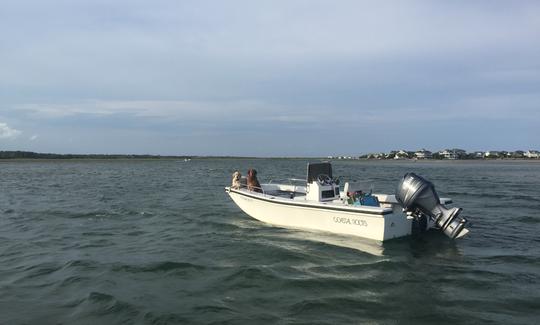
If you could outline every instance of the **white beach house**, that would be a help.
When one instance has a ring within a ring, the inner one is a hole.
[[[528,150],[528,151],[524,153],[524,156],[528,158],[536,158],[536,159],[540,158],[540,152],[535,150]]]

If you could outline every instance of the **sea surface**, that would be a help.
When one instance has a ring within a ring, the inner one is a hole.
[[[334,174],[378,192],[394,193],[398,181],[405,172],[413,171],[431,180],[441,196],[451,197],[470,221],[470,235],[454,242],[437,232],[380,243],[344,236],[273,227],[252,219],[235,206],[224,190],[236,168],[244,173],[251,167],[258,169],[260,181],[291,177],[305,177],[307,159],[194,159],[190,161],[159,160],[0,161],[0,324],[458,324],[538,324],[540,320],[540,162],[512,161],[417,161],[334,161]]]

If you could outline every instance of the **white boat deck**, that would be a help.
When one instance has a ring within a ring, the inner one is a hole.
[[[325,208],[347,211],[383,215],[393,213],[393,204],[383,204],[379,207],[370,206],[350,205],[343,199],[336,199],[320,202],[307,200],[306,195],[306,187],[286,184],[261,184],[264,193],[261,193],[250,191],[246,188],[235,190],[236,191],[244,193],[245,195],[258,197],[276,202],[286,203],[299,205],[307,207],[310,206],[320,208]]]

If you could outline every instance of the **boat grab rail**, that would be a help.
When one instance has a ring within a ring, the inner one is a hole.
[[[276,179],[279,180],[284,180],[289,182],[289,185],[294,185],[293,182],[306,182],[306,180],[305,179],[293,178],[286,178],[282,179]],[[270,184],[274,184],[272,183],[276,180],[272,179],[267,183]]]
[[[264,197],[268,197],[273,198],[276,196],[275,193],[266,191],[265,190],[263,187],[251,186],[252,189],[259,189],[262,191],[260,192],[256,192],[252,190],[249,189],[247,184],[241,184],[239,188],[236,189],[245,189],[249,191],[249,192],[253,192],[262,194]],[[293,189],[292,193],[296,193],[297,191],[297,187],[299,187],[299,186],[291,184],[291,186],[294,186]]]
[[[305,191],[301,191],[297,190],[300,189],[305,188],[305,184],[306,180],[305,179],[293,178],[284,178],[282,179],[276,179],[279,180],[283,180],[288,181],[288,185],[292,186],[292,191],[290,192],[295,193],[299,192],[305,194]],[[273,185],[274,179],[272,179],[266,184],[270,185]],[[302,182],[304,185],[293,184],[293,182]]]
[[[266,193],[264,189],[265,188],[255,186],[251,186],[251,188],[258,189],[260,189],[262,193],[264,196],[268,196],[269,194]],[[244,188],[251,192],[255,192],[254,191],[249,189],[247,184],[240,184],[240,187],[237,189],[242,189]]]

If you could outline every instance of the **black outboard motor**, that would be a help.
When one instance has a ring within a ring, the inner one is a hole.
[[[399,183],[396,192],[396,199],[403,207],[405,211],[409,212],[417,218],[424,214],[432,218],[444,233],[449,237],[453,239],[460,237],[466,234],[468,230],[464,228],[467,220],[458,216],[462,209],[460,208],[447,208],[440,203],[440,199],[434,188],[432,183],[413,173],[407,173]]]

